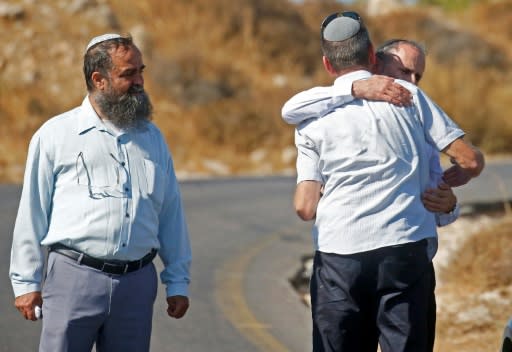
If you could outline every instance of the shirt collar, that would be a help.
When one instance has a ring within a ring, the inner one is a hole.
[[[336,88],[349,87],[351,90],[352,84],[353,82],[357,80],[364,79],[371,77],[372,74],[368,71],[364,70],[358,70],[343,75],[338,77],[334,82],[334,86],[338,87]]]
[[[116,137],[118,137],[122,135],[129,134],[129,131],[122,130],[118,129],[113,126],[111,127],[103,122],[99,116],[94,109],[90,101],[90,97],[88,94],[84,99],[81,105],[80,117],[78,120],[78,134],[84,134],[94,129],[102,132],[106,132]],[[147,130],[149,122],[143,127],[143,130]]]
[[[78,133],[83,134],[95,128],[99,130],[106,130],[100,118],[92,106],[90,102],[90,97],[88,94],[84,99],[81,105],[81,110],[80,117],[78,120]]]

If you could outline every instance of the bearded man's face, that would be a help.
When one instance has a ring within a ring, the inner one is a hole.
[[[116,90],[109,82],[109,88],[96,95],[95,99],[98,106],[107,119],[117,127],[121,129],[126,129],[137,128],[146,122],[151,120],[153,108],[149,97],[142,86],[136,85],[131,86],[126,92]]]
[[[151,119],[152,113],[152,105],[148,96],[144,89],[144,84],[143,73],[145,66],[143,63],[141,52],[134,46],[120,46],[111,51],[112,64],[112,68],[105,77],[103,75],[104,85],[97,93],[94,98],[103,116],[117,127],[123,129],[137,128]]]

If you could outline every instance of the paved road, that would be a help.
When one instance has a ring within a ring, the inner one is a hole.
[[[260,179],[192,181],[182,183],[182,192],[190,229],[193,255],[191,294],[191,309],[183,320],[172,320],[165,315],[164,289],[160,288],[155,307],[154,328],[152,351],[211,352],[292,351],[307,351],[309,345],[309,311],[301,302],[286,279],[293,276],[298,268],[301,255],[310,251],[311,247],[307,224],[300,222],[292,211],[291,200],[294,184],[293,178],[280,177]],[[20,190],[19,186],[0,186],[0,231],[4,240],[0,243],[0,351],[17,352],[36,351],[41,323],[24,321],[12,306],[12,294],[7,275],[10,241]]]
[[[482,207],[486,205],[501,207],[500,203],[506,203],[512,201],[512,159],[498,160],[488,161],[484,170],[480,176],[464,186],[455,189],[455,192],[460,202],[468,209]]]
[[[297,352],[310,351],[310,322],[309,311],[300,301],[287,280],[295,274],[302,256],[311,252],[308,224],[300,222],[292,211],[291,204],[294,182],[289,176],[259,179],[187,181],[181,185],[190,228],[194,260],[192,268],[191,309],[185,318],[177,321],[165,316],[164,292],[161,286],[155,307],[154,328],[151,351],[158,352],[170,351],[189,352],[210,351],[215,352],[290,351]],[[36,352],[40,324],[24,321],[12,306],[11,288],[7,277],[11,234],[20,192],[20,186],[0,185],[0,255],[0,352]],[[490,163],[479,179],[457,190],[457,194],[462,204],[468,206],[475,203],[489,203],[512,197],[512,162]]]

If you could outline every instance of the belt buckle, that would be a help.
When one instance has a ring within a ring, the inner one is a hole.
[[[103,272],[111,273],[115,273],[118,272],[119,265],[113,264],[107,262],[103,262],[102,268],[100,270]],[[109,268],[111,269],[108,269]]]

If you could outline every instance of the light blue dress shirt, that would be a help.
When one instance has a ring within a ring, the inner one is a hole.
[[[121,260],[138,260],[156,247],[165,268],[160,275],[162,283],[166,285],[167,296],[178,295],[188,296],[189,274],[191,255],[188,231],[172,159],[164,139],[157,127],[151,123],[136,131],[117,131],[102,122],[92,107],[87,95],[81,106],[48,120],[32,137],[29,147],[22,194],[15,224],[11,254],[10,276],[15,296],[41,290],[42,275],[44,259],[43,246],[60,243],[97,258]]]
[[[352,95],[352,86],[338,84],[332,86],[314,87],[305,91],[298,93],[291,98],[283,105],[282,112],[282,119],[289,124],[297,125],[306,120],[315,117],[321,117],[350,102],[355,99]],[[428,188],[437,188],[439,184],[443,181],[443,171],[440,163],[439,152],[433,148],[430,144],[427,144],[427,154],[429,157],[429,183]],[[449,213],[434,213],[437,225],[440,226],[445,226],[454,222],[460,216],[460,208],[457,203],[454,210]]]
[[[429,181],[429,143],[441,151],[457,138],[464,135],[463,131],[417,87],[404,81],[398,81],[412,92],[414,103],[412,107],[402,108],[383,102],[375,102],[357,99],[335,110],[321,118],[309,119],[296,128],[296,144],[298,149],[297,166],[297,181],[314,180],[324,184],[324,193],[319,202],[313,232],[316,249],[324,252],[344,254],[354,253],[434,237],[436,232],[434,216],[426,210],[421,202],[421,194],[427,188]],[[369,77],[371,73],[364,71],[356,71],[340,77],[334,83],[335,89],[350,95],[352,81]]]

